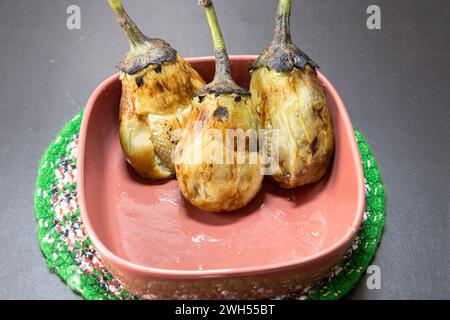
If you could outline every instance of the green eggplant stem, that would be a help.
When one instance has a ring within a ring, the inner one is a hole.
[[[219,25],[215,9],[213,4],[211,0],[200,0],[199,4],[205,7],[205,11],[207,19],[210,29],[215,52],[216,62],[216,72],[215,79],[224,78],[231,78],[230,63],[222,33]]]
[[[292,0],[279,0],[279,2],[276,17],[276,23],[274,35],[274,42],[280,44],[285,44],[292,43],[291,35],[290,30],[290,19],[292,4]]]
[[[146,42],[147,38],[141,31],[134,22],[128,15],[125,10],[120,0],[108,0],[110,6],[114,13],[119,24],[123,30],[128,39],[131,49],[135,49]]]
[[[279,15],[285,14],[283,15],[289,15],[291,11],[292,4],[292,0],[279,0],[278,9],[277,11]]]

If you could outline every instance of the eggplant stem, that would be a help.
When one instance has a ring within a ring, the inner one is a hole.
[[[146,42],[147,38],[141,31],[134,22],[125,11],[121,0],[108,0],[110,6],[119,24],[123,30],[127,38],[130,45],[131,49],[135,49]]]
[[[290,30],[290,19],[292,4],[292,0],[279,0],[276,17],[276,22],[273,41],[279,44],[285,44],[292,43],[291,35]]]
[[[230,61],[227,52],[226,47],[217,17],[215,9],[213,4],[211,0],[200,0],[199,4],[205,7],[205,11],[207,19],[210,29],[215,52],[216,62],[216,68],[215,79],[224,79],[226,78],[231,79]]]
[[[279,15],[284,14],[284,15],[289,14],[290,14],[292,5],[292,0],[279,0],[278,8],[277,12]]]

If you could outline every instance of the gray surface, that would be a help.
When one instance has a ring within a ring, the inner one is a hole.
[[[356,299],[387,299],[450,298],[449,256],[449,182],[450,132],[449,128],[450,12],[448,1],[367,0],[296,0],[293,18],[293,34],[297,43],[317,61],[341,94],[355,126],[362,131],[373,149],[381,169],[388,194],[386,228],[382,243],[374,263],[381,268],[382,290],[368,290],[363,280],[350,297]],[[0,192],[0,298],[57,299],[75,299],[79,298],[53,274],[49,273],[38,246],[32,197],[38,162],[42,152],[66,121],[72,117],[87,100],[96,85],[115,71],[114,66],[127,49],[125,39],[119,30],[105,1],[45,0],[0,0],[0,171],[1,175]],[[196,0],[140,1],[125,1],[129,12],[146,33],[166,39],[185,57],[211,55],[211,43],[202,10],[196,6]],[[230,54],[258,53],[271,38],[275,0],[215,0]],[[377,3],[382,7],[382,31],[370,31],[365,27],[367,5]],[[79,3],[82,11],[82,29],[73,31],[66,29],[66,6]]]

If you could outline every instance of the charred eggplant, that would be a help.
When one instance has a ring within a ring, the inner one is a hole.
[[[141,176],[154,180],[161,180],[170,178],[174,176],[173,153],[178,140],[176,131],[182,128],[190,113],[190,103],[195,92],[204,85],[204,81],[196,71],[164,40],[146,37],[139,29],[125,11],[120,0],[109,0],[110,5],[119,23],[127,37],[131,48],[119,64],[120,76],[122,83],[122,94],[120,106],[120,116],[119,131],[121,146],[128,160]]]
[[[193,108],[192,114],[176,148],[176,173],[181,191],[185,198],[197,207],[203,210],[213,212],[226,212],[236,210],[244,206],[253,199],[260,189],[263,178],[259,163],[257,146],[255,148],[255,134],[261,125],[256,109],[253,105],[248,91],[238,86],[231,78],[230,63],[213,4],[210,0],[202,0],[198,3],[205,7],[206,16],[210,27],[214,46],[216,60],[216,72],[214,80],[197,92],[192,104]],[[201,157],[193,160],[192,155]]]
[[[262,124],[267,131],[278,130],[279,141],[278,162],[272,178],[285,188],[292,188],[316,182],[322,178],[326,172],[334,149],[334,138],[332,121],[324,92],[318,79],[316,69],[318,65],[292,43],[290,31],[291,0],[280,0],[276,17],[276,25],[273,40],[269,47],[264,50],[252,67],[251,76],[251,90],[253,102],[260,112]]]

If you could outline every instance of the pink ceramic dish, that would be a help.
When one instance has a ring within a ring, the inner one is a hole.
[[[362,220],[365,199],[363,173],[358,150],[350,119],[336,90],[323,75],[318,74],[326,93],[334,123],[336,142],[336,152],[328,175],[318,184],[290,191],[282,190],[269,181],[265,182],[262,192],[245,208],[230,214],[215,214],[202,212],[192,206],[180,196],[176,181],[155,184],[141,179],[125,161],[120,146],[118,134],[118,114],[121,85],[117,75],[110,77],[97,88],[89,100],[81,126],[78,165],[78,195],[82,217],[88,234],[108,269],[130,291],[145,298],[162,299],[251,299],[272,297],[297,290],[321,278],[335,265],[354,237]],[[248,68],[257,56],[231,56],[233,75],[240,85],[248,88],[249,80]],[[214,57],[188,59],[207,81],[211,80],[214,70]]]

